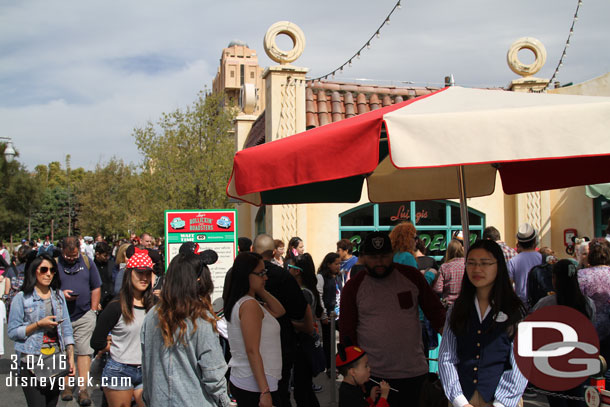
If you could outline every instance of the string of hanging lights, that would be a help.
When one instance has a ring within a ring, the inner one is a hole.
[[[549,85],[553,83],[560,69],[563,65],[564,58],[565,58],[567,53],[567,49],[570,45],[571,37],[573,36],[574,30],[575,25],[578,19],[579,10],[582,4],[582,0],[578,0],[577,5],[567,39],[562,53],[554,72],[549,81],[543,89],[538,92],[544,92],[548,89]]]
[[[345,67],[351,67],[354,60],[359,59],[362,53],[365,49],[370,49],[372,40],[376,38],[380,38],[381,31],[383,27],[390,24],[390,19],[394,12],[400,9],[402,0],[398,0],[394,6],[378,28],[365,43],[362,47],[361,47],[346,61],[341,65],[332,71],[324,75],[315,78],[307,79],[307,82],[318,81],[330,77],[334,78],[335,74],[342,73]]]

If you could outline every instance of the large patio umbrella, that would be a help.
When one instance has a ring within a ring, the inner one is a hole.
[[[331,202],[359,202],[363,184],[367,180],[369,201],[377,203],[398,201],[460,198],[464,235],[468,236],[466,198],[492,194],[495,188],[496,172],[500,172],[504,193],[512,194],[610,181],[610,98],[527,93],[450,87],[428,95],[323,126],[289,137],[240,151],[235,155],[233,170],[227,189],[228,196],[256,205]]]

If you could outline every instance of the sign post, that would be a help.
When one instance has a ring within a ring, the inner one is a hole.
[[[200,252],[209,249],[214,250],[218,255],[218,261],[214,264],[209,266],[214,284],[214,291],[212,295],[212,301],[222,296],[225,274],[232,265],[237,252],[237,211],[233,209],[198,209],[196,210],[165,210],[165,236],[166,270],[174,256],[178,254],[180,246],[186,242],[194,242],[198,244]]]

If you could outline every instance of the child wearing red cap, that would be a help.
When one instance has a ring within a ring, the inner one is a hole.
[[[361,348],[354,346],[343,347],[340,343],[336,359],[336,365],[339,371],[344,377],[339,389],[339,407],[389,407],[387,400],[390,389],[390,385],[386,381],[381,381],[379,386],[372,387],[368,398],[363,386],[370,380],[370,368],[368,364],[368,356]],[[375,400],[379,394],[381,396],[376,403]]]

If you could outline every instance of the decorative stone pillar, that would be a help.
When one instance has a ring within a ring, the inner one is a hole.
[[[262,76],[265,83],[266,104],[265,111],[265,138],[267,142],[290,136],[306,130],[305,89],[305,76],[309,69],[290,65],[304,52],[305,42],[305,37],[301,29],[296,25],[287,21],[282,21],[274,24],[267,31],[264,41],[264,48],[269,58],[281,65],[266,68]],[[283,205],[267,207],[266,216],[266,232],[275,238],[279,238],[287,243],[290,238],[297,235],[306,240],[306,211],[304,205]],[[280,50],[275,40],[279,34],[287,35],[293,41],[293,48],[288,51]],[[283,174],[268,174],[274,178]]]
[[[548,85],[549,79],[536,78],[532,76],[542,68],[546,61],[546,50],[544,46],[539,40],[529,37],[524,37],[517,40],[512,44],[507,53],[507,62],[511,70],[523,78],[512,80],[509,89],[516,92],[524,92],[541,91]],[[551,220],[550,191],[542,191],[516,195],[517,221],[517,229],[519,224],[526,222],[530,223],[538,232],[540,237],[540,246],[551,246]],[[523,64],[518,57],[518,52],[523,49],[528,49],[534,53],[535,59],[532,64]],[[507,241],[513,241],[506,236]]]

